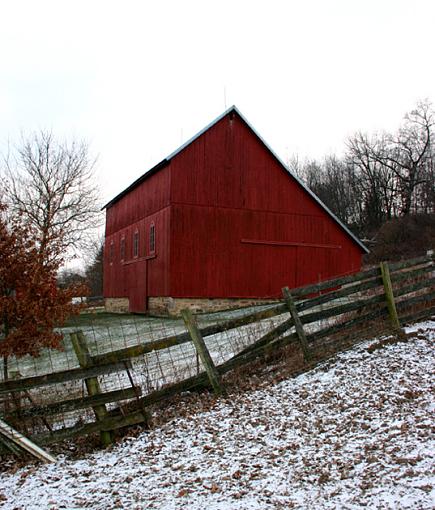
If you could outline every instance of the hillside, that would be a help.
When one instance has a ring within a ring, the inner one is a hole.
[[[254,391],[218,400],[211,410],[175,420],[135,438],[128,438],[110,450],[93,453],[81,459],[59,458],[55,465],[35,466],[0,474],[0,506],[5,509],[82,508],[217,509],[235,509],[342,508],[429,509],[435,506],[434,433],[434,412],[435,320],[407,327],[407,342],[387,344],[376,339],[366,342],[307,373]]]

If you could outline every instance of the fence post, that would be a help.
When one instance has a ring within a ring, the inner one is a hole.
[[[82,368],[87,368],[93,365],[88,346],[84,335],[82,331],[77,331],[70,334],[71,341],[79,363]],[[97,377],[84,379],[89,396],[93,396],[101,393],[101,389]],[[97,421],[102,420],[108,416],[107,410],[105,404],[93,406],[93,408]],[[113,443],[113,434],[109,431],[100,431],[100,437],[101,441],[104,446],[107,446]]]
[[[390,273],[389,267],[387,262],[381,262],[380,266],[384,289],[387,303],[387,306],[391,324],[395,331],[401,331],[401,327],[396,308]]]
[[[184,309],[180,312],[194,344],[197,352],[206,370],[210,382],[214,391],[217,395],[224,393],[220,376],[214,364],[203,338],[199,330],[196,322],[190,310],[188,309]]]
[[[305,360],[309,361],[312,357],[302,323],[298,314],[296,308],[293,298],[287,286],[282,289],[284,300],[290,313],[294,323],[297,335],[299,339]]]

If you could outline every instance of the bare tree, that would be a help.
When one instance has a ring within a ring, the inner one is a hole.
[[[3,182],[3,194],[12,212],[22,218],[33,230],[41,253],[69,254],[86,246],[89,239],[93,237],[95,231],[101,224],[101,216],[99,204],[99,192],[93,177],[94,160],[90,158],[88,145],[83,141],[58,142],[50,132],[41,131],[22,141],[21,145],[7,155],[5,159]]]
[[[354,167],[345,160],[340,158],[335,155],[326,156],[322,162],[314,160],[306,161],[304,165],[299,167],[299,175],[307,185],[340,220],[354,228],[359,228],[358,206],[359,202],[355,195],[355,184]]]
[[[298,154],[294,153],[288,157],[287,160],[287,166],[291,172],[292,173],[298,177],[304,180],[304,170],[305,166],[304,162],[302,162]]]
[[[426,183],[429,176],[432,170],[433,150],[432,130],[435,124],[434,113],[431,105],[428,101],[417,103],[417,108],[406,115],[404,123],[399,130],[398,134],[393,140],[393,147],[392,154],[387,160],[387,164],[392,162],[392,169],[396,163],[399,167],[397,174],[401,184],[402,198],[402,214],[406,215],[410,213],[420,186]]]
[[[347,140],[347,161],[355,167],[354,191],[359,198],[359,202],[361,222],[366,226],[366,230],[377,228],[385,221],[395,216],[395,209],[397,197],[396,171],[392,170],[393,163],[389,166],[382,164],[374,154],[383,154],[386,150],[386,135],[377,135],[370,138],[365,134],[358,132]]]
[[[86,282],[90,290],[90,296],[95,297],[103,296],[103,269],[104,247],[104,237],[96,238],[91,248],[88,252],[87,263],[85,267],[85,272]]]
[[[433,153],[432,131],[435,124],[434,114],[430,102],[426,101],[417,103],[417,108],[405,115],[403,124],[395,134],[388,134],[384,136],[383,143],[367,144],[365,148],[371,161],[379,163],[383,167],[394,173],[396,179],[401,201],[401,215],[410,215],[420,186],[427,182],[428,170],[432,165]]]

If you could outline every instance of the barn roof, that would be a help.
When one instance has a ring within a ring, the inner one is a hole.
[[[109,208],[127,194],[134,189],[151,176],[169,164],[171,160],[203,134],[225,117],[231,113],[236,113],[240,118],[256,136],[287,173],[322,207],[325,211],[359,246],[365,253],[369,252],[368,248],[362,243],[356,235],[352,233],[349,229],[306,185],[296,174],[292,173],[285,163],[281,159],[250,124],[234,104],[215,119],[156,165],[146,172],[125,189],[106,204],[103,209]]]

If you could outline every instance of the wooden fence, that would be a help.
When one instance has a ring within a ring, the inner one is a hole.
[[[36,444],[44,445],[70,438],[99,432],[103,445],[111,444],[116,429],[141,423],[147,423],[149,419],[148,407],[182,392],[211,387],[217,394],[226,391],[221,376],[232,370],[289,344],[299,345],[307,362],[311,359],[314,349],[323,342],[341,342],[351,338],[358,338],[360,330],[370,324],[381,323],[384,329],[399,334],[404,323],[432,316],[435,311],[435,270],[431,251],[426,256],[390,264],[384,263],[377,267],[355,274],[291,290],[284,288],[282,301],[238,317],[199,327],[197,320],[188,310],[182,311],[186,331],[153,341],[144,340],[141,344],[92,356],[82,331],[71,333],[71,339],[80,367],[44,375],[10,380],[0,383],[0,399],[4,397],[3,419],[15,425],[38,419],[46,430],[30,437]],[[134,360],[148,353],[169,349],[192,341],[204,369],[196,375],[145,393],[141,386],[135,384],[132,374]],[[207,347],[207,338],[255,323],[259,323],[272,318],[279,318],[267,332],[252,338],[251,343],[226,361],[216,366]],[[37,406],[28,391],[81,380],[86,390],[85,395]],[[79,419],[73,426],[54,428],[49,418],[61,413],[92,409],[94,417],[93,421],[83,422]],[[112,391],[102,391],[99,380],[103,375],[122,373],[128,387]],[[32,405],[25,407],[21,404],[28,397]],[[123,401],[129,405],[112,405]]]

